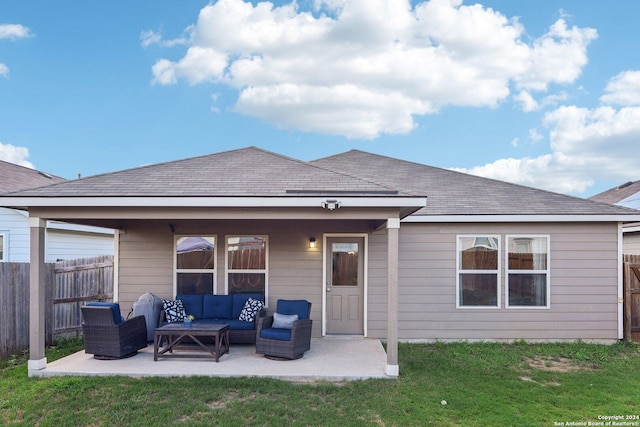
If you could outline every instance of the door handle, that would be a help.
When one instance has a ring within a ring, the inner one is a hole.
[[[326,290],[326,292],[331,292],[331,288],[329,287],[327,287]]]

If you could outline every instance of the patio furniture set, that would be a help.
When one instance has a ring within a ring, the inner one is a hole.
[[[301,358],[310,347],[312,321],[310,317],[311,303],[305,300],[278,300],[275,312],[267,316],[261,294],[234,294],[230,295],[177,295],[175,300],[164,300],[159,319],[149,319],[144,315],[138,315],[126,320],[121,316],[119,303],[101,302],[91,302],[81,308],[84,321],[82,325],[86,353],[93,354],[96,359],[119,359],[133,356],[148,345],[150,323],[153,330],[154,362],[163,357],[212,357],[217,363],[221,356],[228,353],[230,344],[255,344],[257,353],[271,359],[291,360]]]

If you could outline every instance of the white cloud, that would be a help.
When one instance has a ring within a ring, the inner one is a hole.
[[[12,41],[19,39],[31,37],[34,36],[29,28],[19,24],[0,24],[0,40],[5,39]],[[9,67],[5,64],[0,62],[0,77],[8,78],[9,74]]]
[[[601,102],[608,104],[615,104],[623,106],[629,106],[640,105],[640,71],[626,71],[619,74],[610,80],[605,89],[606,94],[600,98]]]
[[[540,108],[540,104],[535,100],[531,94],[527,91],[522,90],[518,94],[514,96],[514,100],[521,106],[522,111],[527,112],[538,111]]]
[[[536,106],[531,91],[547,91],[550,84],[575,82],[587,60],[586,47],[597,35],[593,29],[569,28],[561,18],[541,37],[528,44],[524,39],[524,28],[519,22],[481,5],[462,5],[462,0],[429,0],[412,6],[408,0],[314,0],[313,10],[306,11],[296,2],[276,7],[267,1],[254,4],[240,0],[220,0],[203,8],[192,31],[188,49],[183,58],[176,61],[160,58],[152,68],[154,83],[166,85],[185,80],[193,85],[206,82],[230,85],[239,91],[236,110],[285,128],[371,139],[383,134],[409,133],[415,127],[414,116],[436,113],[443,106],[495,107],[510,96],[510,87],[514,85],[531,98],[515,99],[530,109]],[[161,34],[151,31],[140,34],[143,47],[162,42]]]
[[[144,49],[152,45],[157,44],[163,47],[170,47],[183,45],[187,45],[191,41],[192,34],[194,27],[189,25],[183,32],[182,36],[174,39],[165,40],[162,36],[161,32],[152,30],[142,31],[140,35],[141,45]]]
[[[20,147],[14,146],[10,144],[4,144],[0,142],[0,160],[26,167],[34,169],[34,165],[26,159],[29,157],[29,152],[28,148],[24,147]]]
[[[640,106],[617,108],[602,106],[592,109],[573,106],[563,106],[545,114],[544,123],[549,128],[550,148],[551,152],[534,158],[511,159],[501,159],[485,165],[467,169],[457,169],[473,174],[565,193],[579,194],[585,192],[597,179],[613,179],[621,182],[638,179],[637,149],[640,138]]]
[[[18,24],[0,24],[0,39],[8,39],[13,41],[18,39],[32,37],[33,35],[28,27]]]
[[[544,136],[539,133],[537,129],[530,129],[528,134],[528,138],[531,143],[534,144],[543,139],[544,139]]]

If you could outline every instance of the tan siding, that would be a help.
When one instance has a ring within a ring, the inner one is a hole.
[[[359,221],[343,223],[323,221],[310,224],[305,221],[172,221],[177,235],[217,235],[217,260],[216,293],[225,294],[225,235],[267,235],[269,240],[268,312],[272,313],[275,309],[277,299],[306,299],[312,302],[313,335],[321,336],[322,291],[322,233],[355,232],[367,232],[371,223]],[[120,239],[119,297],[124,313],[128,311],[137,298],[145,292],[151,292],[162,298],[173,298],[173,247],[174,237],[167,222],[132,222],[126,225],[126,233],[122,233]],[[309,237],[316,237],[318,248],[308,249]]]
[[[173,298],[173,238],[167,226],[153,226],[152,224],[132,223],[127,229],[125,233],[120,233],[119,252],[119,293],[118,298],[124,312],[128,312],[139,296],[149,291],[162,298]]]
[[[617,338],[617,224],[537,224],[402,224],[400,239],[400,293],[399,334],[401,339],[414,340],[457,339],[569,339],[596,339],[609,340]],[[504,247],[506,234],[542,234],[551,236],[551,309],[505,309]],[[501,304],[500,309],[456,309],[456,267],[455,262],[456,238],[457,234],[501,234],[502,253]],[[384,231],[372,235],[370,251],[377,257],[370,268],[369,332],[371,336],[384,337],[386,333],[386,291],[385,282],[386,244]]]

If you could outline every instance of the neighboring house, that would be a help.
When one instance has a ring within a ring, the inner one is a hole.
[[[314,337],[344,333],[387,340],[387,373],[398,375],[397,341],[468,340],[581,340],[612,342],[622,337],[621,224],[640,221],[640,212],[354,150],[307,163],[253,147],[80,179],[0,197],[0,205],[28,210],[32,227],[32,294],[43,294],[38,250],[43,244],[43,226],[48,219],[116,229],[116,297],[125,311],[146,291],[168,299],[183,291],[224,294],[246,291],[264,292],[270,313],[279,298],[311,300]],[[45,367],[42,300],[32,299],[30,371]],[[196,242],[207,255],[184,264],[179,253]]]
[[[91,227],[65,223],[51,220],[47,222],[45,257],[45,262],[113,254],[114,242],[114,234],[113,230],[96,227]],[[23,210],[0,207],[0,262],[30,262],[30,246],[29,239],[30,232],[28,212]],[[0,160],[0,194],[7,193],[64,182],[65,179],[51,175],[32,169],[6,162]]]
[[[640,180],[633,182],[628,182],[619,186],[593,196],[588,200],[620,206],[633,209],[640,211]],[[640,255],[640,223],[630,223],[623,226],[624,240],[623,250],[625,254],[629,254]]]

